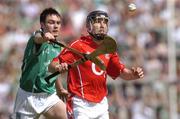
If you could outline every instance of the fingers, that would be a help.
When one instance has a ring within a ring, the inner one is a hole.
[[[68,64],[66,63],[62,63],[60,64],[59,64],[55,66],[55,70],[60,72],[64,72],[68,70]]]
[[[142,68],[140,67],[134,68],[136,67],[132,67],[132,70],[136,76],[137,75],[139,78],[143,78],[144,77],[144,73]]]
[[[144,77],[144,73],[142,68],[138,68],[137,71],[139,77],[142,78]]]
[[[63,89],[64,90],[59,90],[58,93],[59,98],[64,102],[66,102],[67,98],[69,94],[67,90]]]
[[[59,96],[59,97],[63,102],[67,102],[65,101],[67,100],[65,96]]]
[[[47,41],[51,40],[55,40],[55,38],[50,32],[46,32],[46,34],[45,32],[43,38]]]
[[[66,102],[67,98],[67,95],[60,94],[59,97],[63,102]]]

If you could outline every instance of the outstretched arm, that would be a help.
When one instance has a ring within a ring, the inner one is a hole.
[[[135,67],[130,68],[132,69],[124,68],[123,72],[121,72],[120,76],[118,76],[125,80],[133,80],[137,79],[142,78],[144,77],[144,73],[142,68],[138,67],[135,68]]]

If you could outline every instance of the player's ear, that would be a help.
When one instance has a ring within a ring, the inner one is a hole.
[[[88,32],[89,30],[89,23],[86,23],[86,28]]]
[[[91,27],[89,23],[86,23],[86,28],[88,32],[90,31]]]
[[[41,22],[40,24],[41,26],[41,30],[42,28],[43,32],[48,32],[49,31],[46,25],[44,24],[46,23]]]
[[[42,21],[40,24],[42,29],[45,29],[45,25]]]

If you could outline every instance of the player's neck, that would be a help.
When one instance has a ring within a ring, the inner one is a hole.
[[[93,37],[93,41],[98,45],[102,44],[103,40],[97,40],[94,38]]]

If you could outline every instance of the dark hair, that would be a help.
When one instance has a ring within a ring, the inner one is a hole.
[[[49,15],[54,15],[52,14],[56,15],[61,18],[61,16],[58,11],[57,11],[53,8],[48,8],[44,9],[40,15],[40,24],[41,22],[45,23],[46,17]]]

